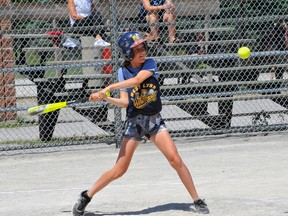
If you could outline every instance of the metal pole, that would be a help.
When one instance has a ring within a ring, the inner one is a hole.
[[[110,12],[111,16],[110,17],[111,21],[107,24],[110,24],[109,29],[110,27],[111,33],[112,49],[113,51],[111,57],[111,61],[113,68],[113,76],[112,80],[117,80],[117,73],[119,58],[117,50],[117,46],[118,36],[119,38],[118,32],[120,32],[119,26],[117,20],[117,1],[115,0],[110,0]],[[122,124],[121,126],[122,119],[121,108],[117,107],[114,108],[115,128],[115,136],[116,148],[119,148],[121,144],[122,138]],[[115,93],[116,92],[112,92],[114,97],[119,97],[119,92]]]

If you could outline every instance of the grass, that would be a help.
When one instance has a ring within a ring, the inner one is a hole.
[[[40,56],[35,53],[31,52],[28,52],[27,55],[26,62],[27,60],[27,64],[28,68],[29,66],[34,67],[32,66],[40,65]],[[56,77],[57,75],[57,69],[47,69],[45,72],[45,78]],[[82,68],[69,68],[67,72],[68,75],[81,74],[82,74]],[[79,55],[74,53],[73,54],[71,57],[72,53],[68,53],[65,55],[64,53],[64,58],[70,59],[74,59],[79,57]],[[16,79],[20,79],[27,78],[27,77],[19,73],[16,73],[15,77]],[[54,61],[55,58],[54,58],[53,54],[49,54],[49,57],[45,60],[48,61]]]
[[[27,127],[32,126],[36,124],[36,122],[31,122],[27,123],[27,119],[23,116],[19,116],[19,114],[16,118],[16,120],[13,120],[5,122],[0,122],[0,129],[3,128],[10,128]]]

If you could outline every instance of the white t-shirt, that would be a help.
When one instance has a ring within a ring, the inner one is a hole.
[[[74,0],[75,8],[76,8],[76,12],[78,15],[86,17],[90,15],[91,14],[92,0]],[[73,24],[74,26],[75,20],[72,19],[71,14],[70,16],[70,22],[72,28]]]

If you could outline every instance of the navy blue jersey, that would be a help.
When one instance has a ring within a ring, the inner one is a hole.
[[[162,109],[162,104],[160,98],[160,89],[158,81],[158,71],[156,66],[156,62],[152,59],[147,59],[141,68],[132,68],[128,66],[119,68],[118,73],[118,78],[119,82],[135,77],[141,70],[148,70],[152,73],[150,77],[143,81],[140,85],[133,88],[121,89],[119,90],[128,92],[129,99],[129,103],[126,114],[128,118],[134,117],[140,114],[145,115],[153,115],[159,113]]]

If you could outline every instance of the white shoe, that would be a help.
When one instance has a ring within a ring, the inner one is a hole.
[[[111,44],[107,42],[102,39],[98,39],[96,40],[95,41],[94,46],[97,47],[106,47],[111,45]]]

